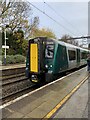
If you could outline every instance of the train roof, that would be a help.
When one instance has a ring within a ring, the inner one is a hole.
[[[88,52],[89,51],[90,53],[90,50],[76,46],[69,43],[67,43],[62,41],[56,40],[58,39],[53,39],[56,43],[57,41],[59,45],[60,44],[64,46],[74,48],[86,51]]]
[[[33,39],[42,38],[46,38],[48,40],[49,39],[55,41],[53,42],[57,42],[57,43],[67,47],[79,49],[83,51],[87,51],[88,52],[89,51],[90,53],[90,50],[76,46],[69,43],[63,42],[64,41],[60,41],[57,39],[49,38],[44,36],[40,36],[42,37],[38,37],[32,38],[29,40]]]

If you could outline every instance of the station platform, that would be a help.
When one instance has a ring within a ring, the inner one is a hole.
[[[53,118],[88,118],[88,81],[84,81],[86,82],[80,87],[82,88],[77,89],[79,90],[75,92],[71,98],[67,101],[63,107],[59,110],[58,111],[54,116]]]
[[[6,65],[0,66],[0,70],[5,70],[9,69],[20,68],[25,67],[25,64],[9,64],[11,65]]]
[[[37,118],[41,119],[48,118],[75,118],[87,118],[88,116],[87,110],[88,110],[87,106],[88,102],[88,86],[87,86],[89,78],[89,74],[87,71],[87,67],[83,68],[82,69],[68,75],[50,83],[37,89],[20,97],[1,106],[0,107],[1,111],[2,109],[2,118]],[[74,111],[78,109],[79,110],[81,114],[80,114]],[[66,112],[66,116],[65,117],[65,112]],[[67,113],[66,111],[64,110],[67,110]],[[73,112],[73,116],[72,114]],[[74,99],[75,98],[77,99]]]

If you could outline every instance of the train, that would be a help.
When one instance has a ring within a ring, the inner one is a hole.
[[[30,39],[28,45],[28,49],[26,61],[26,78],[27,76],[30,80],[32,82],[36,84],[44,82],[48,82],[53,81],[58,74],[62,74],[64,72],[71,70],[75,68],[78,68],[82,66],[87,64],[87,54],[90,53],[90,51],[88,49],[84,49],[80,47],[61,41],[54,39],[46,37],[35,37],[37,38]]]

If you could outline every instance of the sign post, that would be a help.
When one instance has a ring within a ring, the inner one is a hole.
[[[2,45],[2,49],[3,47],[5,50],[4,63],[5,66],[6,64],[6,49],[10,49],[9,48],[9,46],[6,46],[6,41],[8,38],[6,36],[6,28],[4,33],[5,35],[5,45]]]

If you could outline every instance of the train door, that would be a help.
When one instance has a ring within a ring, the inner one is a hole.
[[[66,47],[58,44],[57,50],[55,54],[54,63],[54,72],[55,74],[66,70],[68,67],[68,62],[66,50]]]
[[[76,49],[77,53],[77,68],[80,64],[80,49]]]

